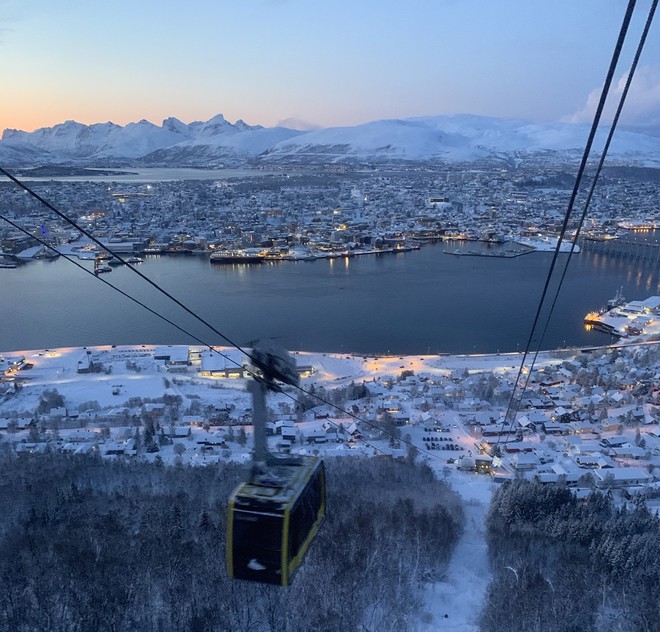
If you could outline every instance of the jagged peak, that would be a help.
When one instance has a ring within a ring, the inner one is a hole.
[[[171,131],[180,132],[188,128],[186,125],[176,117],[169,117],[163,120],[162,127]]]
[[[206,122],[206,125],[225,125],[227,126],[232,125],[225,119],[224,115],[220,113],[214,116]]]
[[[253,126],[248,124],[241,119],[239,119],[235,122],[234,127],[237,129],[243,131],[252,130],[263,129],[263,126],[259,125],[257,125]]]
[[[19,137],[24,137],[29,133],[24,131],[12,128],[5,128],[2,135],[2,140],[7,140]]]

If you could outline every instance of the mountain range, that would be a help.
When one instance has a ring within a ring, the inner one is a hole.
[[[557,161],[574,160],[581,155],[590,129],[586,125],[563,123],[537,123],[469,115],[442,116],[381,120],[349,127],[334,127],[304,132],[284,127],[266,127],[249,125],[240,120],[232,124],[219,114],[207,121],[186,124],[175,118],[168,118],[159,126],[144,120],[122,126],[110,122],[88,125],[70,121],[29,132],[6,129],[0,141],[0,163],[6,166],[27,167],[40,165],[204,167],[281,164],[342,164],[433,163],[489,161],[512,164],[535,158]],[[660,137],[652,132],[638,130],[617,130],[609,155],[618,163],[654,166],[660,165]],[[605,129],[597,135],[595,147],[602,147],[605,135]]]

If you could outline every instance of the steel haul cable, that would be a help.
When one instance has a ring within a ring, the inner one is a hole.
[[[31,237],[46,247],[55,252],[84,271],[151,313],[207,348],[212,352],[221,356],[234,365],[245,370],[251,377],[259,379],[258,375],[233,358],[219,351],[216,347],[205,341],[148,306],[143,302],[128,294],[105,279],[98,276],[86,268],[73,258],[60,251],[41,238],[32,234],[23,227],[1,214],[0,218],[18,230]],[[323,404],[331,407],[346,416],[378,430],[390,438],[401,442],[427,455],[440,459],[441,457],[387,431],[380,426],[338,406],[298,385],[290,385],[295,389]],[[366,445],[383,454],[388,454],[386,451],[362,439]],[[299,400],[289,393],[282,391],[283,395],[300,405]],[[232,344],[232,346],[249,358],[251,357],[247,350]],[[25,185],[21,184],[22,188],[31,193],[31,189]],[[329,421],[331,425],[339,428],[339,424]],[[58,210],[58,215],[66,217],[62,212]],[[140,273],[140,277],[150,280],[146,276]],[[226,340],[229,340],[225,336],[216,332]],[[160,289],[155,282],[149,282]],[[48,208],[52,208],[50,204],[47,204]],[[175,298],[176,304],[180,304]],[[186,307],[186,311],[192,312]],[[13,176],[12,180],[17,181]],[[4,171],[0,166],[0,171]]]
[[[521,392],[517,395],[526,361],[529,354],[540,319],[558,257],[570,220],[594,141],[620,56],[626,37],[635,6],[636,0],[629,0],[617,41],[612,56],[606,77],[577,173],[575,182],[564,218],[536,312],[511,395],[505,416],[502,422],[503,429],[508,423],[509,431],[513,428],[515,418],[531,376],[530,369]],[[562,276],[556,291],[558,293],[561,287]],[[496,444],[496,448],[500,442],[501,434]]]
[[[537,360],[539,352],[551,318],[555,308],[561,287],[565,279],[571,259],[574,253],[582,227],[595,191],[596,186],[606,158],[638,64],[657,8],[658,0],[653,0],[647,18],[634,58],[627,76],[624,88],[620,97],[615,114],[613,118],[603,150],[578,222],[568,255],[550,308],[536,349],[522,390],[523,396],[527,389],[532,372]],[[522,395],[515,409],[514,416],[518,411],[522,399]]]

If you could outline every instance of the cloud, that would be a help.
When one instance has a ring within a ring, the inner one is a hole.
[[[660,65],[644,65],[637,68],[626,99],[621,117],[621,124],[636,126],[660,126]],[[600,98],[602,87],[594,90],[588,95],[585,105],[578,111],[562,118],[562,121],[572,123],[586,123],[592,121]],[[611,121],[617,108],[620,97],[627,81],[628,73],[625,73],[611,88],[603,115],[603,121]]]
[[[299,118],[295,117],[288,117],[288,118],[277,121],[277,126],[285,127],[291,129],[302,131],[309,131],[322,128],[321,126],[311,123]]]

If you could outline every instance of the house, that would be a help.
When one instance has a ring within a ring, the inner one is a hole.
[[[596,436],[596,430],[593,424],[587,421],[575,421],[565,424],[571,433],[577,434],[588,435],[592,435]]]
[[[600,446],[607,448],[618,448],[630,444],[630,439],[622,435],[614,435],[616,436],[607,437],[603,438],[600,442]]]
[[[474,458],[475,466],[475,472],[482,474],[490,474],[492,469],[493,461],[492,457],[485,455],[479,455]]]
[[[478,411],[471,413],[460,413],[460,417],[463,422],[468,425],[477,425],[484,426],[494,424],[502,423],[502,418],[500,413],[493,411]]]
[[[226,448],[227,446],[226,442],[223,436],[218,433],[203,432],[201,433],[196,433],[195,437],[196,439],[196,443],[204,448],[211,448],[215,447],[222,448]]]
[[[620,406],[629,402],[630,402],[630,395],[626,392],[616,391],[607,393],[606,400],[609,406]]]
[[[643,448],[627,444],[626,446],[610,448],[607,453],[610,457],[617,458],[628,458],[638,460],[644,458],[647,451]]]
[[[398,427],[404,426],[410,423],[410,418],[408,414],[402,411],[397,412],[392,415],[395,423]]]
[[[638,467],[621,467],[602,470],[594,470],[593,474],[597,487],[601,488],[616,487],[616,488],[627,487],[634,485],[642,485],[651,482],[652,478],[646,471]]]
[[[62,452],[67,452],[71,453],[75,455],[88,455],[93,453],[97,448],[96,442],[83,442],[79,443],[70,443],[63,445]]]
[[[551,466],[550,471],[555,474],[559,475],[559,480],[571,486],[578,485],[585,477],[589,477],[591,473],[585,473],[585,471],[577,467],[569,465],[566,466],[556,463]]]
[[[108,442],[99,444],[99,451],[102,456],[133,456],[137,453],[134,448],[134,441],[130,439],[122,442]]]
[[[573,415],[572,411],[562,406],[558,406],[554,411],[552,415],[553,420],[559,423],[568,423],[573,419]]]
[[[92,358],[91,351],[86,351],[77,362],[77,366],[76,371],[80,374],[85,374],[93,372],[95,370],[95,366]]]
[[[556,404],[553,400],[549,399],[545,400],[537,398],[530,398],[522,402],[525,407],[533,408],[539,410],[548,408],[552,408],[556,406]]]
[[[143,405],[142,414],[147,418],[152,420],[156,418],[164,415],[167,406],[163,403],[147,403]]]
[[[392,397],[391,397],[385,402],[384,402],[382,407],[384,411],[388,413],[393,414],[401,412],[401,405],[399,401]]]
[[[51,408],[48,415],[51,420],[56,420],[61,421],[67,417],[67,409],[64,407],[57,407],[55,408]]]
[[[554,472],[538,472],[534,477],[536,481],[542,484],[558,484],[563,480],[561,475]]]
[[[66,431],[66,437],[67,442],[80,444],[81,443],[91,442],[93,443],[101,437],[101,433],[99,430],[86,428],[79,428]]]
[[[511,460],[513,466],[516,470],[521,471],[530,471],[536,469],[540,464],[539,460],[537,456],[533,454],[521,453],[517,453]]]
[[[562,425],[555,422],[550,421],[546,421],[543,425],[543,430],[545,434],[550,435],[557,435],[569,433],[569,429],[567,424]]]
[[[290,452],[291,447],[293,443],[291,440],[280,437],[276,442],[276,448],[282,452],[286,453]]]
[[[242,378],[246,376],[245,362],[248,360],[245,355],[235,350],[226,350],[221,353],[214,351],[207,350],[200,353],[201,364],[198,370],[201,376],[209,377]]]
[[[327,441],[332,442],[339,442],[341,441],[338,430],[337,428],[327,428],[326,431],[326,435]]]
[[[281,432],[282,440],[288,441],[292,444],[295,443],[298,436],[298,430],[293,426],[281,426]]]
[[[601,454],[596,453],[594,454],[580,454],[575,457],[575,461],[580,468],[595,469],[612,468],[613,466],[611,459]]]
[[[306,433],[305,437],[308,443],[316,443],[318,444],[327,442],[327,436],[325,430],[321,429],[310,430]]]
[[[165,362],[165,364],[172,366],[187,366],[189,362],[189,354],[187,346],[174,345],[158,346],[154,352],[154,360],[161,360]]]
[[[284,434],[285,429],[289,429],[293,428],[295,431],[295,424],[293,420],[287,419],[282,420],[275,421],[275,434],[281,435]]]
[[[505,444],[504,449],[507,453],[522,453],[524,452],[529,453],[533,452],[535,447],[537,444],[531,442],[525,441],[517,441],[515,442],[510,442]]]

